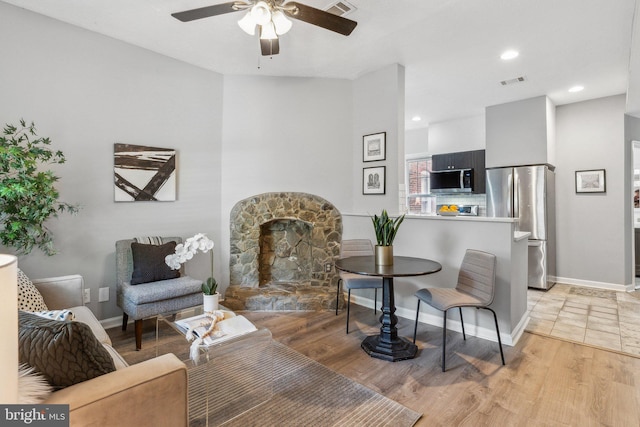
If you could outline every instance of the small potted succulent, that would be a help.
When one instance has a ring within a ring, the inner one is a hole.
[[[386,210],[383,210],[380,216],[375,215],[371,217],[376,235],[377,244],[375,248],[375,261],[376,265],[393,265],[393,247],[392,245],[400,225],[403,221],[405,216],[404,214],[394,219],[389,216]]]

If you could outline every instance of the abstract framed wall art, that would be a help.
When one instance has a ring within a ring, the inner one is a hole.
[[[119,202],[152,201],[176,201],[176,149],[161,148],[117,143],[114,146],[114,201]]]
[[[605,169],[599,169],[597,170],[581,170],[575,172],[575,177],[576,193],[602,193],[606,192],[606,182]]]
[[[386,159],[386,132],[379,133],[373,134],[363,136],[363,162],[368,162],[384,160]]]
[[[384,165],[379,167],[363,168],[363,195],[385,195],[385,190],[386,168]]]

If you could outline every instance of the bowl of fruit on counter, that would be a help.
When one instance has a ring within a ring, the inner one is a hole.
[[[459,214],[459,210],[457,205],[444,205],[438,210],[438,214],[442,216],[456,216]]]

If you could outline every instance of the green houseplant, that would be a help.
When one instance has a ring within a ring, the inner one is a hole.
[[[374,215],[371,217],[376,237],[377,244],[375,248],[375,263],[378,265],[393,265],[393,242],[397,234],[399,227],[403,221],[405,216],[404,214],[394,219],[389,216],[386,210],[383,209],[380,216]]]
[[[34,123],[28,124],[21,118],[19,127],[6,123],[0,138],[0,241],[5,246],[15,248],[19,254],[29,254],[36,246],[49,256],[56,253],[53,244],[53,235],[44,224],[48,219],[66,211],[72,213],[77,212],[78,207],[58,201],[59,194],[54,184],[60,179],[50,170],[42,170],[44,165],[65,163],[65,157],[61,151],[52,151],[49,147],[51,143],[49,138],[38,137]]]

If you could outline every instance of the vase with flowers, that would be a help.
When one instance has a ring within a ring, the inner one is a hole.
[[[214,256],[213,252],[214,242],[203,233],[199,233],[189,238],[183,243],[176,245],[175,253],[165,257],[165,263],[171,268],[175,270],[179,269],[183,263],[191,259],[198,251],[210,254],[210,259],[211,275],[202,284],[204,312],[212,312],[218,309],[219,295],[217,291],[218,284],[214,276]]]

